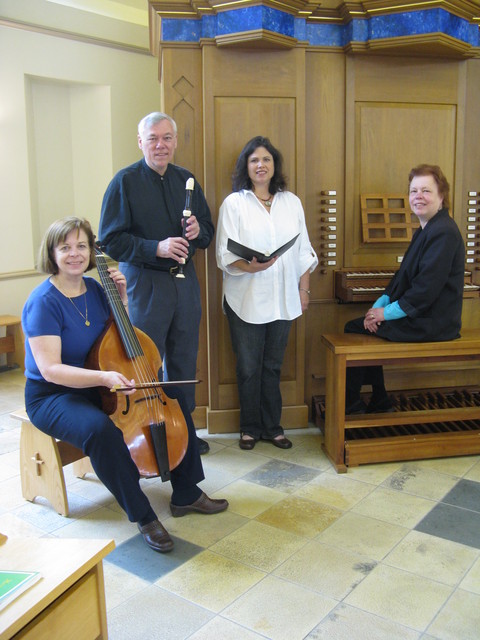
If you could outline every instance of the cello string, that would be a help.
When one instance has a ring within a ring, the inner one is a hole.
[[[144,356],[142,348],[121,299],[115,284],[109,276],[107,266],[104,255],[97,254],[97,268],[103,285],[112,308],[116,323],[117,328],[119,332],[123,343],[127,351],[127,355],[132,363],[135,374],[135,379],[144,384],[158,379],[146,357]],[[148,393],[145,389],[141,389],[145,405],[150,416],[153,421],[158,424],[164,421],[164,414],[161,410],[165,404],[161,393]],[[157,397],[162,405],[153,401],[152,395]]]

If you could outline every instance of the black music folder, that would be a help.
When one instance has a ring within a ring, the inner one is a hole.
[[[299,233],[282,246],[270,254],[266,254],[247,247],[231,239],[228,239],[227,246],[228,250],[242,258],[250,262],[255,257],[259,263],[267,262],[273,258],[281,255],[294,245],[295,242],[299,235]]]

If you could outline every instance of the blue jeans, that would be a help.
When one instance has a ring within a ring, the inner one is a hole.
[[[245,322],[237,316],[224,300],[224,305],[229,324],[233,349],[237,360],[236,371],[240,405],[240,432],[251,436],[257,440],[261,438],[270,439],[283,434],[283,429],[280,425],[282,402],[280,387],[281,369],[292,321],[279,320],[263,324],[253,324]]]

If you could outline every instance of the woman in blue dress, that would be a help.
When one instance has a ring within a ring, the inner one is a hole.
[[[25,398],[28,416],[36,427],[47,434],[77,446],[88,456],[98,477],[114,496],[131,521],[136,523],[147,544],[156,551],[165,552],[173,549],[173,541],[158,519],[139,483],[140,475],[120,430],[102,409],[99,387],[128,387],[127,395],[135,392],[135,381],[127,379],[121,372],[94,370],[85,367],[85,361],[92,347],[103,332],[110,317],[108,302],[102,287],[93,277],[85,277],[84,273],[95,266],[94,237],[90,224],[84,219],[69,217],[54,222],[47,231],[40,248],[38,270],[50,276],[32,292],[23,308],[22,323],[26,339],[25,373],[26,377]],[[182,516],[192,512],[211,514],[226,510],[228,501],[210,499],[197,485],[204,477],[194,426],[181,392],[178,388],[168,394],[177,398],[184,414],[189,434],[189,442],[185,456],[171,474],[173,492],[170,507],[173,516]],[[128,306],[125,275],[110,267],[109,272],[124,305]]]

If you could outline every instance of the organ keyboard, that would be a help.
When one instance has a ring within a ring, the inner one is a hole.
[[[334,294],[339,303],[356,302],[374,302],[384,292],[386,287],[395,273],[397,269],[382,269],[365,267],[360,269],[352,269],[344,268],[334,272],[335,276],[334,284],[335,290]],[[480,297],[480,286],[473,284],[471,272],[465,271],[464,298]]]

